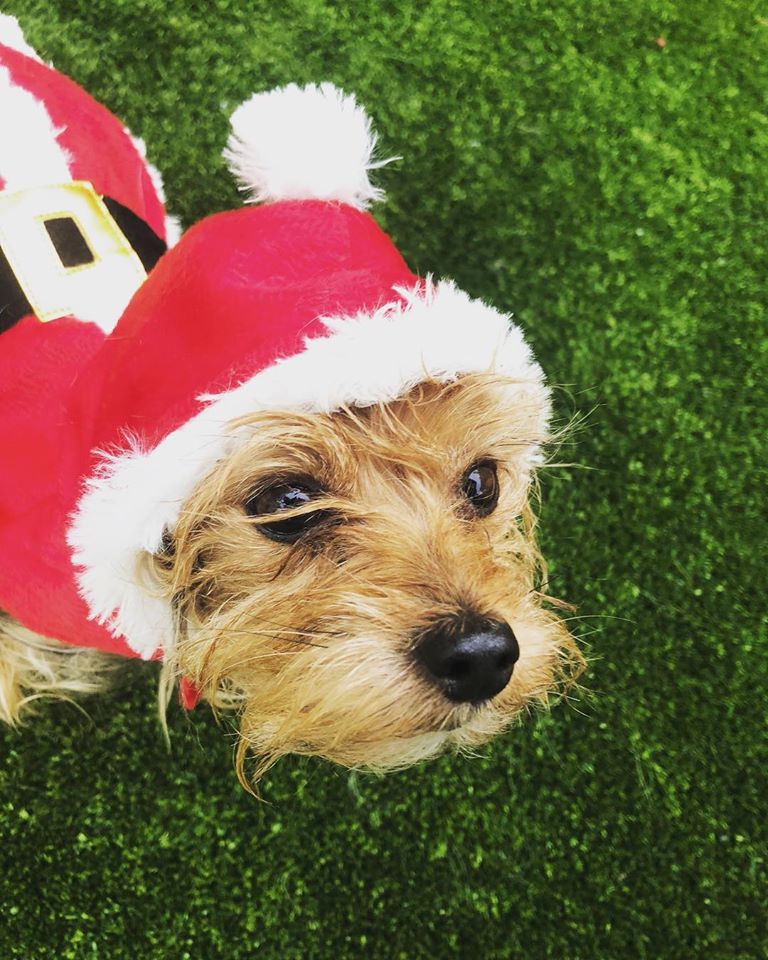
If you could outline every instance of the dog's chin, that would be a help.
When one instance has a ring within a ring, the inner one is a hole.
[[[382,741],[376,744],[368,743],[361,745],[359,756],[350,763],[349,750],[345,751],[346,759],[337,756],[328,758],[345,765],[377,773],[383,773],[406,768],[449,752],[470,752],[487,743],[515,721],[517,714],[504,716],[490,705],[467,706],[452,710],[446,719],[431,729],[423,730],[410,735]]]
[[[263,722],[249,732],[247,739],[257,759],[257,767],[259,774],[281,756],[290,753],[321,757],[345,767],[380,774],[404,769],[418,763],[432,759],[446,752],[470,752],[488,742],[516,720],[519,712],[505,714],[490,704],[464,705],[441,711],[442,719],[437,712],[434,721],[426,724],[422,721],[417,728],[410,730],[404,724],[402,734],[376,739],[370,735],[342,740],[320,736],[315,740],[309,732],[307,738],[287,743],[278,741],[276,735],[279,725]]]

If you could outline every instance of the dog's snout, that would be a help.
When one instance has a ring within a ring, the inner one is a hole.
[[[435,681],[445,696],[451,701],[477,703],[490,699],[506,687],[512,675],[515,664],[519,658],[519,647],[514,633],[506,623],[485,619],[442,624],[421,636],[414,650],[417,661],[426,669],[431,679]]]

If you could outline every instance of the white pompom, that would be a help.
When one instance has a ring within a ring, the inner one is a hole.
[[[300,87],[295,84],[254,95],[234,112],[231,119],[232,131],[224,155],[241,188],[249,192],[249,202],[268,202],[282,200],[316,199],[341,201],[361,209],[382,198],[383,192],[370,183],[368,171],[382,166],[391,160],[373,161],[372,156],[377,139],[369,118],[352,95],[348,95],[330,83]]]

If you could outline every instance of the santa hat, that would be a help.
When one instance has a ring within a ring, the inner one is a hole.
[[[522,392],[548,410],[548,396],[540,369],[512,318],[467,295],[451,282],[417,278],[366,209],[382,196],[367,175],[382,162],[374,160],[376,138],[369,119],[354,99],[329,84],[284,88],[255,95],[235,112],[226,156],[250,202],[244,209],[216,215],[197,224],[162,258],[76,386],[71,414],[82,427],[91,458],[80,474],[88,477],[68,531],[81,591],[92,614],[141,657],[159,656],[172,645],[172,608],[143,578],[141,556],[158,551],[196,485],[247,437],[247,428],[232,429],[231,421],[258,409],[330,412],[347,405],[364,406],[395,400],[426,379],[450,383],[464,374],[491,370],[520,380]]]

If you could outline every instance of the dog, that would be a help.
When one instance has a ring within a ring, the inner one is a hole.
[[[239,716],[238,774],[247,790],[280,756],[314,754],[349,767],[386,772],[435,756],[447,748],[473,749],[568,688],[583,670],[584,658],[547,590],[545,568],[535,538],[536,472],[552,439],[550,392],[519,328],[505,315],[447,282],[415,277],[366,209],[382,195],[369,179],[377,140],[369,119],[352,97],[327,84],[288,87],[256,95],[235,111],[226,158],[250,200],[244,208],[207,218],[174,243],[177,226],[164,215],[161,183],[138,142],[104,108],[35,57],[12,18],[0,19],[0,104],[18,127],[0,154],[0,439],[4,478],[0,483],[0,717],[14,724],[37,699],[103,690],[120,655],[161,660],[160,703],[166,706],[176,685],[188,709],[200,699]]]

